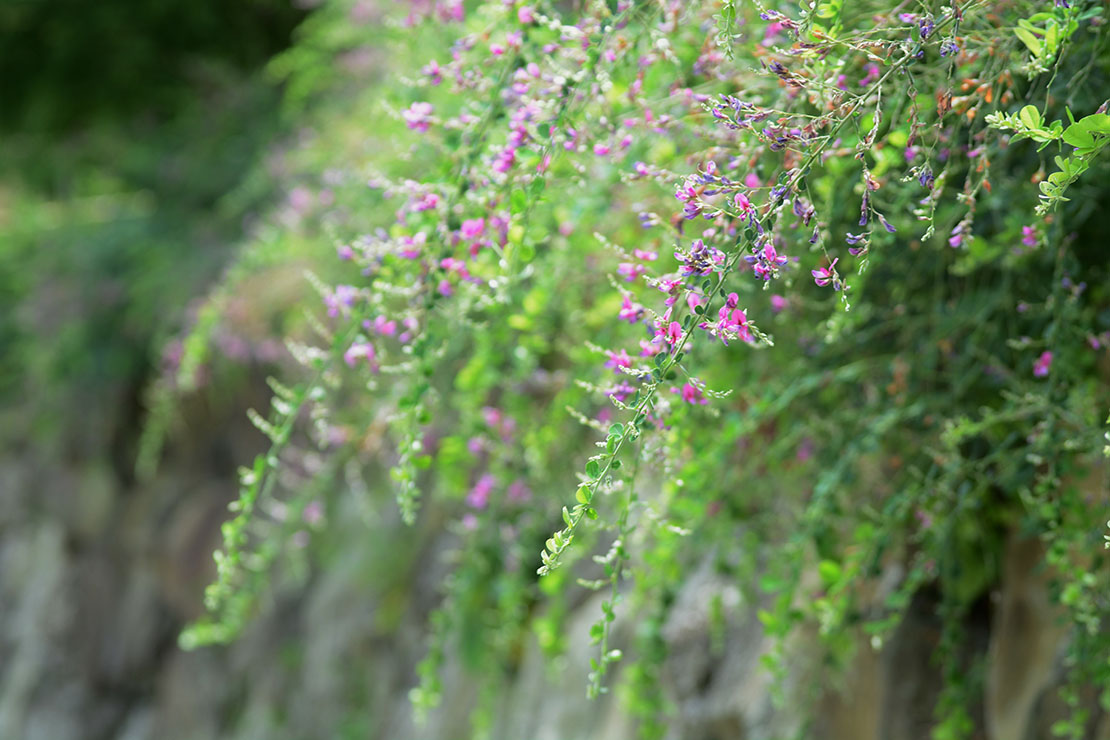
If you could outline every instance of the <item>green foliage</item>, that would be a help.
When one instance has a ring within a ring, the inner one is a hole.
[[[1097,214],[1105,208],[1107,117],[1096,96],[1110,69],[1102,38],[1105,10],[1090,2],[1044,12],[1025,2],[994,12],[981,2],[891,16],[883,3],[819,3],[805,12],[708,3],[588,3],[561,21],[551,7],[468,6],[464,21],[360,31],[341,2],[319,11],[299,47],[277,63],[316,134],[299,153],[299,167],[335,197],[336,208],[285,229],[287,252],[259,241],[212,297],[212,317],[266,259],[311,267],[322,301],[299,306],[315,318],[289,323],[305,379],[260,427],[278,447],[251,470],[229,527],[208,618],[185,635],[188,645],[230,640],[257,610],[298,522],[267,517],[261,502],[288,504],[320,492],[333,507],[358,495],[376,512],[365,538],[393,536],[400,521],[415,541],[448,541],[451,555],[412,702],[426,713],[443,697],[442,670],[454,658],[481,682],[470,735],[489,728],[495,693],[519,665],[522,645],[533,638],[552,657],[567,648],[567,605],[579,588],[608,591],[587,640],[594,651],[586,692],[597,697],[615,683],[648,737],[664,735],[663,626],[684,576],[711,559],[739,585],[773,644],[762,661],[781,680],[791,668],[791,640],[814,626],[820,660],[843,666],[853,634],[884,645],[917,594],[935,592],[942,628],[935,737],[960,738],[977,732],[971,705],[983,688],[983,664],[965,656],[969,616],[998,582],[1002,545],[1015,530],[1043,540],[1060,605],[1071,619],[1068,682],[1105,682],[1110,648],[1102,620],[1110,577],[1099,559],[1103,496],[1076,492],[1099,484],[1095,461],[1104,444],[1110,291]],[[330,71],[325,62],[357,52],[374,45],[389,66],[373,85]],[[318,474],[285,476],[284,446],[338,462]],[[421,69],[431,48],[457,52],[442,80]],[[519,106],[530,78],[550,87],[533,112]],[[204,354],[208,327],[201,324],[182,367]],[[736,614],[714,603],[714,630]],[[524,142],[505,155],[506,127]],[[1046,149],[1057,170],[1044,175]],[[626,618],[634,639],[617,634]]]

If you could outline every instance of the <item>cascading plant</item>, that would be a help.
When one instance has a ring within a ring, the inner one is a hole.
[[[967,736],[971,686],[961,679],[961,619],[998,576],[983,563],[1015,521],[1044,539],[1076,629],[1069,679],[1106,678],[1110,648],[1101,625],[1108,576],[1089,552],[1104,516],[1074,488],[1101,448],[1110,306],[1106,259],[1088,246],[1096,203],[1106,205],[1104,150],[1110,131],[1098,88],[1110,70],[1104,7],[1097,3],[877,2],[757,3],[620,0],[613,2],[413,2],[406,35],[450,41],[450,53],[415,58],[436,45],[407,42],[407,87],[389,90],[393,122],[411,137],[397,155],[332,161],[330,175],[358,194],[336,204],[326,228],[337,244],[336,282],[318,281],[320,342],[293,345],[310,378],[276,390],[273,418],[256,422],[275,444],[248,472],[208,599],[210,615],[185,633],[188,645],[231,639],[250,616],[266,574],[288,532],[258,520],[264,499],[345,494],[339,477],[283,484],[282,453],[301,425],[301,441],[364,480],[392,479],[404,523],[448,522],[456,553],[413,700],[426,710],[440,698],[439,666],[452,648],[496,686],[531,633],[553,654],[564,648],[565,595],[577,587],[609,590],[589,639],[597,645],[587,693],[599,696],[622,661],[648,736],[667,720],[650,710],[664,651],[657,626],[682,575],[710,556],[737,580],[758,574],[762,627],[777,643],[766,662],[782,676],[787,638],[806,623],[816,624],[830,655],[843,662],[844,636],[861,627],[880,646],[918,588],[936,585],[946,623],[941,652],[950,689],[937,704],[938,737]],[[639,644],[614,646],[618,608],[645,625]],[[892,561],[902,564],[902,578],[877,601],[869,587]],[[492,689],[474,715],[476,727],[491,722]],[[1045,147],[1060,148],[1050,175],[1039,157]]]

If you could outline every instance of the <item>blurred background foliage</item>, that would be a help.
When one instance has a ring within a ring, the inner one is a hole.
[[[33,417],[38,433],[66,423],[67,412],[109,383],[126,378],[134,395],[158,364],[156,339],[181,326],[185,306],[229,259],[251,213],[279,194],[260,164],[283,130],[277,81],[263,71],[271,57],[288,46],[306,10],[283,0],[228,3],[218,1],[153,3],[21,0],[0,6],[0,78],[4,79],[0,128],[0,394],[21,401],[25,423],[4,425],[24,435]],[[25,403],[46,405],[28,418]]]

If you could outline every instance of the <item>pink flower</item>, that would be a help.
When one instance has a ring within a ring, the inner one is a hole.
[[[450,257],[440,260],[440,267],[449,272],[458,274],[460,277],[465,278],[469,277],[469,273],[464,262],[456,258]]]
[[[500,152],[496,157],[493,164],[494,171],[501,173],[505,173],[509,171],[515,163],[516,159],[515,155],[515,151],[512,147],[507,147]]]
[[[646,261],[655,261],[658,257],[658,252],[643,250],[638,248],[633,250],[633,256],[638,259]]]
[[[815,270],[810,270],[816,284],[821,287],[827,286],[830,282],[834,282],[834,288],[838,290],[839,285],[835,277],[835,265],[839,258],[837,258],[827,267],[822,267]]]
[[[377,369],[375,360],[376,354],[372,345],[364,341],[356,341],[348,348],[344,354],[344,360],[348,366],[354,368],[360,359],[365,359],[372,369]]]
[[[618,264],[617,272],[629,282],[633,281],[646,272],[646,268],[642,265],[634,263],[623,262]]]
[[[735,293],[730,293],[726,300],[726,304],[718,310],[718,321],[712,324],[704,322],[699,326],[719,338],[727,347],[729,340],[738,339],[750,343],[753,339],[749,326],[745,311],[738,308],[739,296]]]
[[[485,219],[480,217],[479,218],[464,220],[460,229],[460,236],[466,240],[471,240],[479,238],[485,230]]]
[[[1035,377],[1046,377],[1050,371],[1053,359],[1053,353],[1049,351],[1044,351],[1035,362],[1033,368],[1033,373]]]
[[[402,112],[402,117],[409,129],[424,133],[428,131],[429,126],[434,109],[432,104],[425,102],[415,102],[409,108]]]
[[[333,317],[342,313],[346,316],[358,296],[358,290],[354,286],[348,285],[337,285],[334,292],[324,295],[324,301],[328,315]]]
[[[401,257],[408,259],[416,259],[420,256],[422,247],[426,244],[427,236],[424,232],[420,232],[414,236],[403,236],[401,239],[402,248],[399,253]]]
[[[1034,227],[1030,226],[1022,226],[1022,244],[1029,247],[1035,247],[1037,244],[1037,235]]]
[[[397,328],[397,323],[393,320],[388,320],[383,316],[379,315],[374,319],[373,326],[375,330],[382,335],[391,336],[395,335]]]
[[[633,362],[626,351],[622,349],[618,354],[610,351],[607,352],[608,359],[605,364],[605,367],[613,369],[615,373],[621,374],[619,368],[631,368]]]
[[[752,217],[755,212],[755,208],[748,197],[743,193],[738,192],[734,198],[734,203],[740,211],[741,217],[748,219]]]
[[[593,150],[595,155],[600,156],[604,156],[610,154],[610,148],[607,144],[599,143],[594,146]]]
[[[680,392],[683,399],[686,403],[697,405],[706,405],[708,401],[697,387],[690,383],[685,383]],[[675,390],[676,393],[680,391]]]
[[[425,193],[412,203],[412,207],[414,211],[419,212],[435,209],[439,203],[439,196],[435,193]]]
[[[532,496],[532,492],[523,480],[517,479],[507,488],[507,496],[510,501],[519,502],[524,502],[529,500]]]
[[[759,188],[762,184],[759,177],[754,173],[749,172],[745,177],[744,182],[745,187],[752,188]]]
[[[473,487],[466,497],[466,503],[473,508],[480,510],[485,508],[488,504],[489,499],[496,482],[492,475],[487,473],[483,475]]]
[[[683,333],[681,325],[676,321],[671,321],[664,330],[660,330],[657,336],[662,338],[671,345],[676,345],[682,339]]]
[[[430,78],[432,85],[439,85],[442,80],[442,71],[437,61],[433,60],[422,68],[422,73]]]
[[[865,87],[880,78],[880,71],[878,65],[874,63],[868,63],[865,67],[866,73],[865,77],[859,81],[859,85]]]
[[[623,297],[622,306],[619,315],[619,319],[633,323],[637,322],[643,314],[644,310],[643,306],[637,303],[633,303],[626,293]]]
[[[517,12],[518,21],[522,24],[527,25],[533,23],[535,19],[533,9],[529,6],[521,6]]]
[[[788,303],[787,299],[780,295],[775,294],[771,296],[770,300],[772,309],[775,313],[779,313],[787,307]]]

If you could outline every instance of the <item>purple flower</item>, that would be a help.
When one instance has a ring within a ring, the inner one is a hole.
[[[689,383],[685,383],[681,390],[681,396],[686,403],[697,405],[706,405],[708,401],[697,387]],[[674,389],[674,392],[678,393],[678,389]]]
[[[605,363],[605,367],[610,368],[617,374],[621,374],[620,368],[631,368],[633,362],[626,351],[622,349],[617,353],[607,351],[608,360]]]
[[[644,307],[638,303],[634,303],[626,293],[623,297],[622,306],[619,313],[619,319],[633,323],[639,321],[644,312]]]
[[[479,218],[464,220],[460,229],[460,236],[466,240],[471,240],[479,238],[485,229],[485,219],[480,217]]]
[[[1033,373],[1035,377],[1046,377],[1050,371],[1053,359],[1053,353],[1049,351],[1044,351],[1035,362],[1033,368]]]
[[[1037,237],[1035,228],[1031,226],[1022,226],[1022,237],[1021,241],[1025,246],[1034,247],[1037,245]]]
[[[407,109],[402,112],[402,116],[408,128],[423,133],[427,132],[431,121],[431,117],[434,111],[433,105],[426,102],[415,102]]]
[[[532,496],[532,492],[523,480],[517,479],[507,488],[507,496],[510,501],[519,502],[524,502],[529,500]]]
[[[434,59],[422,68],[422,73],[430,78],[432,85],[439,85],[442,81],[442,70],[439,65]]]
[[[817,286],[824,287],[832,282],[835,290],[839,290],[839,282],[836,277],[835,269],[835,265],[839,258],[833,260],[831,264],[827,267],[823,267],[810,271],[814,279]]]
[[[880,78],[880,71],[878,65],[872,62],[865,65],[866,75],[859,81],[859,86],[865,87]]]
[[[358,294],[358,290],[354,286],[346,285],[338,285],[333,292],[324,296],[324,302],[329,316],[335,317],[340,313],[347,314],[349,309],[353,304]]]
[[[959,248],[963,243],[966,229],[966,225],[964,222],[960,222],[954,227],[950,233],[950,237],[948,240],[949,245],[953,248]]]
[[[714,268],[720,266],[725,260],[725,255],[714,247],[705,245],[703,239],[696,239],[692,242],[690,252],[676,251],[673,255],[682,263],[681,272],[683,276],[695,275],[700,277],[712,274]]]
[[[646,272],[646,268],[641,264],[625,262],[618,263],[617,272],[629,282],[633,281]]]
[[[360,359],[365,359],[372,369],[378,369],[375,360],[376,354],[374,348],[370,343],[363,341],[356,341],[344,352],[344,360],[348,366],[354,368]]]
[[[744,260],[752,265],[753,273],[758,277],[766,281],[777,276],[779,268],[786,265],[789,261],[787,255],[779,255],[772,242],[768,239],[762,248],[753,255],[745,255]]]
[[[476,483],[466,497],[466,503],[474,509],[483,510],[487,505],[492,491],[496,483],[494,477],[486,472]]]

